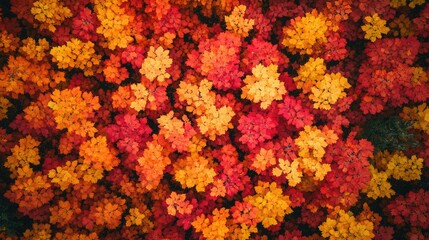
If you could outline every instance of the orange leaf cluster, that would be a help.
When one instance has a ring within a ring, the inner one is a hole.
[[[83,159],[83,163],[91,168],[95,170],[105,170],[110,171],[119,164],[119,159],[115,155],[110,149],[107,144],[107,140],[105,136],[99,136],[89,139],[91,140],[86,141],[81,145],[79,150],[79,154]]]
[[[60,25],[67,18],[69,18],[73,15],[69,8],[65,7],[60,1],[54,0],[39,0],[34,2],[33,1],[33,5],[31,9],[31,14],[33,14],[35,19],[41,23],[40,28],[43,29],[47,29],[52,32],[56,32],[56,26]]]
[[[12,105],[8,99],[3,97],[0,97],[0,120],[2,120],[6,118],[7,118],[7,116],[8,108],[12,106]]]
[[[94,111],[98,110],[100,106],[97,95],[95,97],[90,93],[81,91],[79,87],[71,89],[66,89],[61,91],[56,89],[51,95],[51,101],[47,104],[54,112],[55,121],[57,125],[57,129],[66,129],[70,132],[73,132],[84,137],[87,136],[93,137],[97,130],[89,119],[94,116]]]
[[[178,150],[180,152],[186,151],[190,143],[191,139],[196,133],[193,128],[186,116],[183,116],[181,120],[174,116],[174,112],[170,111],[168,114],[161,116],[157,119],[160,129],[159,134],[165,137],[165,139],[171,143],[171,147]]]
[[[250,161],[251,161],[250,169],[254,170],[259,174],[267,169],[272,166],[275,165],[277,160],[274,151],[271,149],[266,149],[262,147],[259,150],[255,155],[251,157]]]
[[[48,62],[44,62],[37,64],[28,61],[20,56],[16,57],[10,56],[8,62],[8,64],[4,66],[2,71],[0,73],[0,86],[4,87],[0,91],[4,95],[13,98],[19,98],[19,96],[25,93],[33,95],[40,92],[45,92],[65,80],[63,72],[58,72],[53,70]]]
[[[278,187],[276,183],[274,182],[271,183],[259,181],[257,186],[255,188],[256,194],[251,196],[244,197],[244,202],[250,203],[254,207],[258,210],[256,213],[257,221],[261,223],[266,228],[275,225],[279,222],[281,222],[286,215],[292,213],[291,205],[291,201],[289,196],[283,194],[281,187]]]
[[[190,112],[198,116],[203,115],[209,108],[215,104],[216,94],[211,90],[213,85],[214,84],[206,79],[202,79],[198,84],[189,83],[185,81],[181,81],[178,89],[177,90],[178,97],[181,102],[186,102],[186,111]]]
[[[124,110],[128,109],[135,100],[136,99],[135,95],[134,95],[130,85],[125,85],[127,86],[120,86],[117,90],[113,92],[111,96],[112,102],[113,107],[118,109],[120,110]],[[136,102],[134,107],[138,109],[142,109],[142,100]],[[137,84],[133,87],[136,89],[143,88]]]
[[[96,30],[97,34],[102,34],[107,41],[104,47],[114,51],[117,47],[122,48],[126,48],[133,40],[133,31],[130,24],[134,21],[134,16],[130,14],[126,13],[125,9],[121,7],[121,4],[127,1],[121,0],[106,1],[102,0],[94,0],[94,10],[97,15],[97,17],[101,24]]]
[[[129,74],[126,68],[122,67],[121,66],[120,57],[115,55],[111,55],[110,59],[104,62],[105,64],[103,68],[103,73],[105,77],[105,80],[108,82],[119,84],[127,78],[128,78]]]
[[[30,74],[28,71],[31,63],[24,58],[19,56],[18,57],[10,56],[8,60],[8,64],[3,67],[2,71],[0,71],[0,94],[3,96],[9,96],[13,98],[18,98],[19,94],[24,94],[24,88],[25,82],[29,80]]]
[[[51,212],[50,221],[51,224],[57,224],[60,226],[64,226],[68,224],[72,220],[73,220],[75,214],[77,214],[81,213],[81,210],[78,205],[76,201],[72,203],[66,200],[65,201],[61,200],[59,200],[57,205],[53,206],[49,208],[50,212]]]
[[[250,30],[252,30],[254,24],[254,20],[252,19],[245,19],[244,17],[246,9],[246,5],[241,5],[234,7],[234,8],[230,16],[225,16],[226,29],[242,37],[247,37]]]
[[[165,169],[171,162],[169,155],[170,151],[162,146],[158,140],[161,137],[154,137],[153,141],[147,142],[146,147],[143,151],[143,155],[137,160],[138,164],[136,167],[136,171],[139,176],[140,184],[146,189],[150,191],[156,188],[160,182],[164,174]]]
[[[95,53],[94,44],[92,41],[84,42],[76,38],[72,38],[71,40],[67,41],[65,45],[63,45],[51,48],[50,53],[53,57],[52,61],[57,63],[57,64],[60,69],[70,69],[77,68],[83,71],[85,76],[91,76],[101,71],[98,67],[100,64],[101,59],[101,55]]]
[[[177,194],[176,192],[172,192],[169,197],[169,198],[166,199],[167,206],[168,204],[167,210],[170,215],[174,216],[178,213],[179,214],[189,214],[192,212],[193,206],[189,201],[185,200],[187,195],[183,194]]]
[[[225,239],[229,231],[227,224],[227,219],[229,216],[229,210],[224,208],[219,209],[214,209],[211,215],[207,217],[203,214],[195,218],[191,225],[195,228],[196,232],[202,232],[205,239],[215,240],[220,239]]]
[[[18,178],[16,180],[10,188],[4,195],[6,197],[12,202],[18,203],[19,210],[23,213],[28,215],[33,210],[39,208],[48,203],[54,198],[54,193],[46,175],[42,175],[39,173],[31,173],[24,177]]]
[[[5,167],[8,168],[11,173],[10,178],[24,177],[30,177],[33,175],[33,171],[30,169],[31,165],[40,165],[40,159],[38,145],[39,147],[40,142],[34,139],[32,136],[29,135],[19,140],[19,145],[14,146],[11,151],[12,155],[8,156],[6,161],[4,164]]]
[[[19,38],[15,37],[14,35],[3,30],[3,31],[0,32],[0,51],[6,53],[12,52],[14,51],[18,48],[19,42]]]
[[[24,119],[29,122],[32,127],[36,130],[39,130],[43,136],[48,136],[51,131],[48,129],[55,129],[56,124],[53,115],[53,110],[47,106],[51,99],[50,94],[40,94],[37,101],[33,101],[30,105],[23,110],[24,114]]]
[[[151,46],[145,59],[141,67],[140,72],[143,75],[151,81],[157,80],[159,82],[164,82],[165,80],[170,78],[170,74],[166,70],[171,67],[173,61],[169,56],[169,50],[164,50],[161,46],[156,49],[152,46]]]
[[[174,179],[180,183],[183,188],[189,188],[196,187],[197,192],[203,192],[209,184],[214,182],[214,177],[216,176],[216,172],[212,166],[213,164],[212,159],[202,156],[198,154],[192,154],[190,155],[179,159],[173,164],[174,170]]]
[[[63,166],[59,166],[55,169],[51,169],[48,174],[48,176],[51,180],[51,183],[55,183],[59,185],[61,190],[63,191],[67,189],[71,184],[74,185],[78,184],[81,173],[77,167],[78,161],[67,161],[65,165]]]
[[[43,224],[33,223],[32,225],[32,229],[28,229],[24,232],[23,237],[24,235],[24,239],[50,239],[51,235],[51,225],[47,224]]]
[[[49,43],[45,38],[41,38],[36,41],[36,40],[30,37],[31,38],[27,38],[22,41],[22,45],[19,50],[26,58],[26,59],[39,61],[46,60],[47,53],[49,49],[50,48]]]
[[[104,226],[108,229],[114,229],[120,225],[123,213],[126,208],[125,203],[125,199],[117,197],[113,197],[111,198],[104,198],[99,201],[95,202],[92,206],[92,210],[90,213],[90,217],[95,220],[96,225]]]

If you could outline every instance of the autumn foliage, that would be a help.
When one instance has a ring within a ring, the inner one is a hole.
[[[429,239],[429,187],[429,82],[428,59],[429,5],[423,0],[352,1],[348,0],[309,1],[273,0],[143,0],[5,0],[0,7],[0,239],[342,239]]]

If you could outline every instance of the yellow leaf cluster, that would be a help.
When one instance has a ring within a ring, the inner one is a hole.
[[[94,0],[94,10],[97,15],[97,17],[101,24],[96,30],[97,34],[102,34],[107,41],[106,46],[102,46],[114,51],[117,47],[122,48],[126,48],[134,40],[133,35],[133,31],[131,27],[131,23],[135,20],[133,15],[126,14],[125,9],[121,7],[121,4],[127,1],[121,0],[106,1],[102,0]]]
[[[18,47],[19,43],[19,38],[14,36],[13,34],[8,34],[8,32],[3,30],[4,31],[0,31],[0,51],[7,53],[15,51]]]
[[[324,75],[325,75],[326,67],[322,58],[313,58],[311,57],[308,61],[308,62],[301,66],[300,67],[298,71],[298,76],[294,77],[293,79],[298,89],[302,89],[303,93],[307,93],[311,92],[311,88],[319,81],[323,79]]]
[[[239,224],[241,225],[236,224],[229,226],[229,238],[227,239],[240,240],[244,240],[249,239],[252,233],[257,233],[258,231],[258,229],[254,226],[249,226],[245,224]]]
[[[185,81],[181,81],[177,93],[180,101],[186,102],[186,111],[190,112],[198,116],[196,120],[201,133],[209,137],[209,139],[214,140],[217,136],[225,134],[228,130],[233,127],[231,120],[236,114],[230,106],[223,106],[219,108],[215,108],[215,103],[216,93],[210,90],[214,84],[206,79],[202,79],[198,84],[189,83]]]
[[[135,98],[135,100],[131,102],[130,107],[138,112],[144,110],[146,106],[147,101],[149,94],[149,92],[147,88],[141,83],[136,83],[138,84],[133,84],[131,85],[131,89],[134,94]]]
[[[429,80],[428,76],[422,67],[412,67],[413,71],[413,75],[411,79],[413,86],[424,84],[428,82]]]
[[[140,72],[143,75],[151,81],[157,80],[159,82],[164,82],[165,80],[170,78],[170,74],[165,71],[171,66],[173,61],[169,56],[169,50],[164,50],[162,46],[159,46],[156,50],[152,45],[148,52],[147,56],[144,60],[141,67]]]
[[[40,142],[34,139],[32,136],[29,135],[19,140],[19,144],[15,146],[11,149],[11,155],[7,157],[7,159],[4,165],[11,172],[10,177],[13,179],[18,177],[21,178],[33,176],[33,172],[30,165],[40,165],[40,159],[38,145],[39,147]]]
[[[380,39],[382,38],[382,34],[386,34],[388,33],[390,29],[386,26],[386,20],[381,19],[378,15],[377,13],[376,13],[371,16],[366,16],[364,19],[366,23],[366,24],[361,27],[365,34],[364,38],[370,40],[370,41],[375,43],[376,39]]]
[[[285,160],[280,158],[279,161],[278,167],[273,168],[273,172],[272,170],[273,175],[278,177],[282,175],[282,174],[286,175],[286,178],[288,181],[289,186],[294,187],[301,182],[303,175],[302,171],[299,167],[299,161],[292,161],[292,164],[289,160]]]
[[[283,28],[284,38],[282,42],[284,46],[288,47],[289,51],[293,53],[308,54],[312,54],[320,45],[327,42],[326,33],[328,30],[328,25],[330,24],[322,13],[318,13],[315,9],[311,12],[307,12],[304,17],[297,17],[294,19],[292,19],[289,26]]]
[[[63,166],[59,166],[54,169],[51,169],[48,174],[48,177],[51,178],[51,182],[53,183],[57,183],[62,191],[66,190],[70,185],[71,184],[75,185],[79,183],[79,173],[77,168],[78,161],[67,161],[65,165]]]
[[[393,153],[392,155],[388,154],[384,156],[387,160],[387,166],[386,173],[390,176],[394,178],[394,179],[407,181],[420,180],[422,174],[423,162],[423,158],[418,158],[415,154],[409,158],[401,151]]]
[[[373,230],[374,230],[374,226],[373,222],[365,219],[359,220],[355,217],[351,211],[346,212],[341,209],[335,209],[335,212],[330,215],[319,227],[319,229],[322,233],[322,237],[328,238],[331,240],[350,239],[369,240],[375,237]]]
[[[242,37],[247,37],[250,30],[252,30],[254,24],[254,20],[252,19],[245,19],[244,16],[246,10],[246,6],[244,5],[235,6],[232,12],[229,16],[225,16],[225,21],[227,30]]]
[[[178,90],[177,88],[177,93],[180,101],[186,101],[187,106],[186,107],[186,111],[193,113],[198,116],[203,115],[205,111],[215,104],[215,99],[216,95],[212,90],[213,82],[206,80],[208,79],[204,79],[198,84],[187,83],[186,81],[181,81]]]
[[[428,134],[429,134],[429,108],[426,103],[424,103],[416,107],[404,107],[401,116],[404,120],[412,121],[413,123],[413,128],[421,130]]]
[[[225,134],[227,130],[233,128],[231,121],[235,114],[231,107],[227,106],[223,106],[218,109],[214,106],[212,106],[206,110],[203,115],[198,117],[196,120],[201,133],[208,136],[210,140],[215,140],[216,136]]]
[[[214,182],[214,178],[216,175],[216,173],[212,165],[213,165],[212,160],[198,154],[192,154],[190,155],[179,159],[173,164],[174,170],[174,179],[180,183],[183,188],[189,188],[196,187],[197,192],[205,192],[205,187]]]
[[[267,67],[261,64],[257,64],[252,70],[252,75],[248,75],[244,80],[245,85],[242,89],[242,93],[241,98],[250,100],[255,103],[260,103],[260,107],[263,109],[267,109],[273,101],[278,100],[282,100],[282,96],[287,93],[283,82],[279,80],[280,73],[277,74],[278,66],[274,64],[271,64]]]
[[[67,41],[65,45],[54,47],[51,49],[50,53],[53,57],[52,61],[57,63],[58,67],[61,69],[70,69],[77,68],[83,70],[84,76],[91,76],[97,73],[101,72],[101,68],[96,68],[100,63],[101,59],[101,55],[95,53],[94,43],[90,41],[84,42],[76,38],[72,38],[71,40]]]
[[[325,149],[328,145],[337,142],[338,136],[331,130],[324,130],[323,132],[315,126],[305,126],[303,130],[299,132],[299,137],[295,139],[295,144],[299,147],[298,154],[298,158],[293,161],[299,161],[299,166],[303,172],[313,177],[314,180],[319,181],[323,180],[326,175],[331,169],[329,164],[322,163],[322,159],[325,154]]]
[[[313,158],[321,160],[325,153],[325,149],[328,144],[326,140],[325,135],[322,131],[315,126],[310,126],[306,125],[303,130],[299,132],[299,137],[295,139],[295,143],[299,148],[298,153],[299,157],[308,158]]]
[[[95,184],[96,183],[101,179],[103,178],[103,169],[94,168],[90,163],[86,162],[84,162],[81,158],[79,161],[80,164],[78,166],[78,172],[82,174],[81,178],[82,178],[84,182],[91,183]],[[78,183],[77,185],[73,185],[75,186],[79,186]]]
[[[407,2],[407,0],[390,0],[390,6],[393,8],[397,8],[401,7],[406,6]]]
[[[125,217],[126,223],[124,224],[128,227],[133,226],[141,226],[143,223],[143,219],[147,218],[146,217],[146,215],[144,213],[140,212],[139,208],[130,208],[129,213],[130,214]]]
[[[0,97],[0,120],[2,120],[6,118],[7,118],[7,116],[8,108],[12,106],[12,105],[8,99],[4,97]]]
[[[36,40],[32,38],[27,38],[22,41],[22,45],[19,50],[26,58],[27,59],[35,60],[37,61],[41,61],[45,59],[47,52],[49,49],[49,42],[44,38],[38,39],[36,43]]]
[[[388,150],[383,150],[385,151],[379,151],[374,155],[373,160],[375,162],[375,166],[377,170],[382,171],[386,171],[387,169],[387,165],[389,161],[389,158],[386,156],[390,156],[390,154]]]
[[[393,20],[389,25],[390,28],[394,37],[405,37],[412,36],[414,35],[414,31],[412,23],[410,19],[403,14],[402,14],[397,18],[393,19]]]
[[[201,136],[200,134],[196,134],[198,135],[193,136],[189,145],[188,150],[189,153],[197,153],[202,151],[205,146],[206,148],[207,143],[206,139]]]
[[[333,73],[329,74],[325,74],[323,78],[319,81],[315,83],[315,84],[311,89],[311,93],[309,97],[314,103],[314,109],[323,109],[327,110],[331,109],[331,105],[337,103],[338,99],[342,98],[346,96],[344,90],[351,87],[346,78],[341,75],[341,73]]]
[[[391,189],[391,185],[388,180],[389,176],[388,172],[380,171],[376,169],[371,165],[370,164],[369,168],[371,172],[371,179],[368,183],[367,186],[361,191],[364,193],[370,198],[376,199],[385,197],[389,198],[396,193]]]
[[[229,216],[229,210],[224,208],[219,209],[217,208],[212,211],[212,217],[210,218],[206,217],[204,214],[197,216],[192,223],[193,228],[194,227],[196,232],[202,232],[204,239],[211,240],[217,240],[226,239],[229,229],[227,225],[227,219]]]
[[[289,196],[284,195],[281,187],[274,182],[270,183],[266,182],[258,181],[258,185],[255,188],[256,194],[254,195],[245,197],[244,201],[251,204],[258,209],[257,214],[257,220],[262,223],[265,228],[275,225],[279,222],[283,221],[285,215],[292,213],[291,205],[291,201]]]
[[[33,14],[35,19],[41,23],[40,29],[47,29],[52,32],[57,31],[55,26],[59,26],[67,18],[73,17],[71,10],[64,6],[61,1],[55,0],[40,0],[33,2],[33,5],[31,9],[31,14]]]
[[[309,97],[314,103],[314,109],[323,109],[327,110],[331,109],[331,105],[336,103],[341,98],[346,96],[344,90],[351,87],[346,78],[339,73],[326,74],[326,67],[322,58],[310,58],[308,62],[301,66],[298,71],[298,75],[293,79],[298,89],[302,89],[304,94],[310,93]]]
[[[426,1],[424,0],[411,0],[409,4],[409,7],[413,9],[414,8],[418,5],[422,5],[426,3]]]

